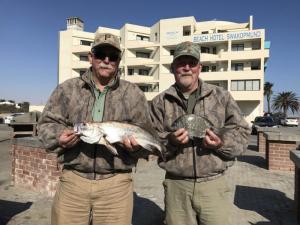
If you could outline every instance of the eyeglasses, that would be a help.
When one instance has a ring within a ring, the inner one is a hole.
[[[117,62],[119,60],[120,56],[118,53],[108,53],[100,51],[95,51],[97,52],[93,52],[94,56],[96,59],[105,60],[106,57],[110,58],[109,59],[109,61],[113,62]]]

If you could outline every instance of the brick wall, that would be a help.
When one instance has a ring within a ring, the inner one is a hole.
[[[296,141],[292,141],[268,140],[267,143],[267,161],[268,169],[273,170],[290,171],[294,171],[294,164],[290,159],[290,151],[296,149],[297,145],[296,146]]]
[[[296,207],[297,217],[298,224],[300,224],[300,170],[299,168],[295,168],[295,187],[294,198],[296,203]]]
[[[12,181],[13,185],[20,185],[30,189],[50,196],[54,195],[56,189],[56,185],[60,174],[60,169],[57,163],[57,158],[55,154],[51,154],[47,153],[40,142],[35,138],[18,138],[13,140],[12,151],[11,149],[12,161]]]
[[[265,153],[266,151],[266,139],[263,132],[258,132],[257,136],[258,140],[257,142],[258,146],[258,152]]]

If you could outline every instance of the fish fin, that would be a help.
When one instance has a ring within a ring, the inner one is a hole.
[[[165,162],[165,157],[163,153],[163,152],[165,148],[165,146],[161,144],[158,145],[154,144],[156,145],[149,144],[145,144],[140,146],[144,147],[142,148],[148,151],[148,153],[149,151],[151,156],[151,154],[154,155],[164,158],[163,159]]]
[[[105,137],[101,137],[98,143],[98,144],[106,146],[109,151],[114,155],[118,155],[118,152],[116,148],[107,141]]]
[[[93,137],[85,136],[81,135],[80,138],[82,140],[87,143],[91,144],[95,144],[99,142],[99,140],[103,139],[101,137],[103,136],[100,134],[98,135]]]

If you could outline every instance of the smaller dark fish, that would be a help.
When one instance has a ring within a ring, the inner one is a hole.
[[[184,128],[188,131],[188,135],[190,139],[197,138],[203,138],[205,135],[205,130],[213,127],[212,123],[207,119],[201,116],[193,114],[186,114],[188,115],[184,115],[175,120],[176,121],[172,124],[175,129]]]

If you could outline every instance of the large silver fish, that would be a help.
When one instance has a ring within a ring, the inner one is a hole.
[[[162,151],[162,146],[157,137],[153,134],[137,125],[126,123],[114,121],[107,121],[103,122],[79,123],[74,125],[74,129],[75,133],[79,134],[81,139],[85,142],[91,144],[96,144],[105,145],[112,153],[116,155],[118,154],[117,149],[112,145],[116,143],[121,143],[124,138],[128,137],[133,136],[139,145],[145,149],[153,153],[157,151],[161,153]]]
[[[205,130],[213,127],[212,123],[204,117],[193,114],[188,114],[184,115],[175,120],[174,124],[173,122],[173,127],[177,129],[181,128],[185,128],[188,132],[188,135],[190,139],[197,138],[203,138],[205,135]]]

